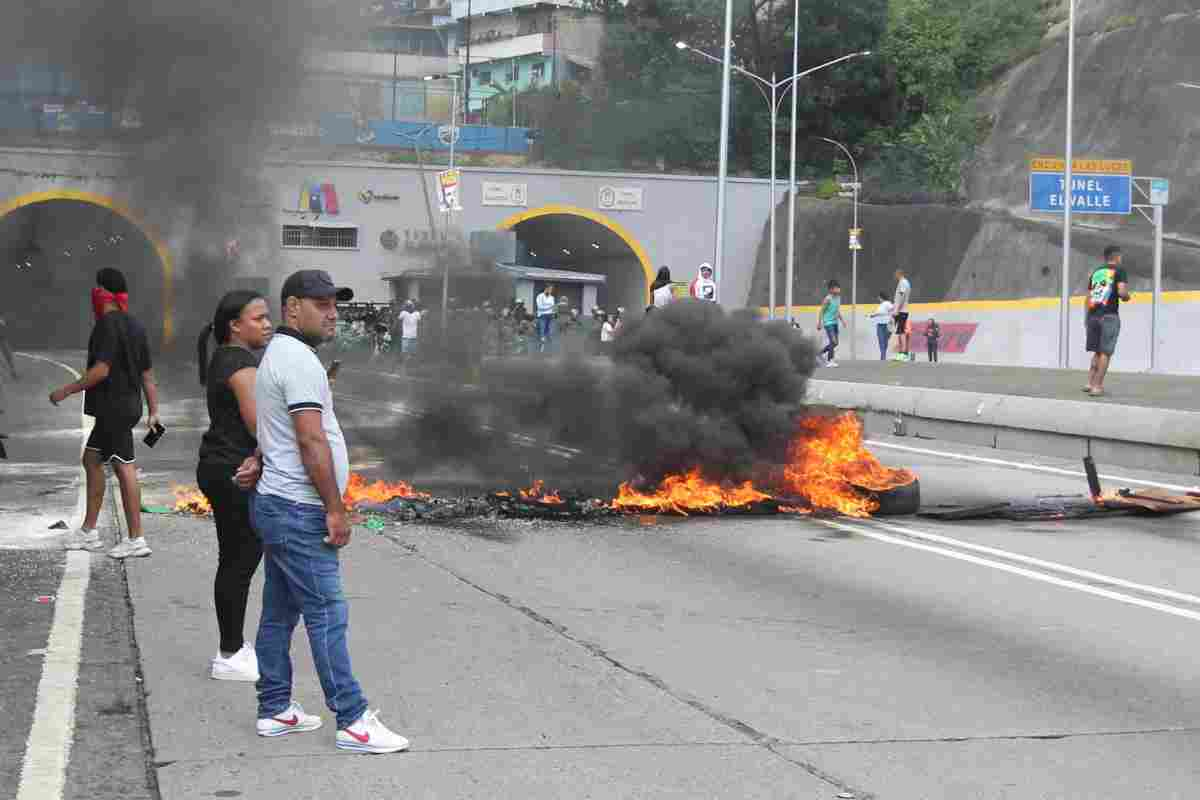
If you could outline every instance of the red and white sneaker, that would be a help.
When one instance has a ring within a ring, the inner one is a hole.
[[[319,716],[306,714],[301,706],[293,701],[285,711],[270,718],[257,720],[256,731],[259,736],[274,737],[294,733],[312,731],[321,728],[323,723]]]
[[[354,752],[378,754],[392,753],[407,750],[410,744],[406,738],[388,729],[378,718],[378,711],[367,711],[363,716],[346,728],[338,730],[336,737],[336,748]]]

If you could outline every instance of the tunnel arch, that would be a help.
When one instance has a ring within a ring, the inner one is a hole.
[[[101,194],[76,190],[59,189],[29,193],[0,202],[0,219],[26,207],[58,201],[68,201],[88,204],[105,209],[123,219],[143,235],[154,251],[161,265],[162,277],[162,342],[164,346],[172,344],[174,336],[173,303],[173,288],[174,266],[171,252],[157,231],[137,214],[124,205],[110,197]]]
[[[644,297],[649,298],[649,288],[655,277],[656,271],[644,247],[624,226],[603,214],[590,209],[562,204],[549,204],[534,209],[530,209],[510,216],[497,225],[497,230],[513,230],[521,223],[547,216],[562,215],[580,217],[591,221],[609,230],[628,246],[642,267],[646,293]]]

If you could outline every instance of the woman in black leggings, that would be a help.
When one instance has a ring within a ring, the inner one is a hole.
[[[242,637],[250,583],[262,557],[262,545],[250,522],[250,493],[238,487],[233,478],[239,466],[256,451],[256,409],[254,389],[258,360],[253,351],[261,351],[271,337],[272,329],[267,302],[258,293],[237,290],[222,297],[213,320],[197,341],[200,382],[206,386],[210,427],[202,439],[197,470],[198,485],[212,506],[217,533],[219,557],[214,586],[214,601],[220,638],[218,654],[212,660],[211,677],[218,680],[258,681],[259,675],[255,653]],[[209,361],[208,353],[209,336],[219,344]]]

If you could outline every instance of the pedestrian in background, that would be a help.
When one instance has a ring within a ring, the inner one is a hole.
[[[143,392],[148,410],[148,426],[152,431],[159,425],[157,387],[153,373],[147,334],[141,323],[128,313],[129,301],[128,287],[124,273],[114,268],[102,268],[97,274],[91,295],[92,307],[96,322],[88,342],[87,370],[82,379],[61,387],[50,394],[50,402],[56,406],[71,395],[84,391],[84,414],[94,417],[95,423],[87,441],[82,459],[87,489],[85,517],[80,530],[69,536],[63,546],[69,550],[95,550],[101,548],[101,539],[96,527],[105,492],[105,464],[110,464],[118,480],[128,528],[128,538],[118,543],[107,554],[113,558],[143,557],[152,554],[141,531],[141,495],[134,455],[133,430],[141,418]]]
[[[616,326],[614,318],[605,315],[601,328],[600,343],[601,341],[601,352],[606,355],[611,355],[614,340],[616,335]]]
[[[348,449],[334,410],[327,372],[317,357],[316,347],[333,338],[339,313],[335,302],[353,299],[351,290],[336,287],[326,271],[303,269],[289,276],[282,288],[282,326],[275,332],[259,367],[255,385],[258,439],[262,456],[262,470],[252,503],[252,521],[264,544],[263,608],[256,643],[259,669],[257,734],[268,738],[321,728],[321,717],[309,714],[293,699],[291,641],[296,624],[303,616],[317,673],[328,708],[337,715],[336,748],[353,752],[390,753],[409,748],[408,740],[388,729],[369,706],[351,668],[348,643],[348,607],[341,580],[339,550],[350,543],[351,525],[343,499],[349,476]]]
[[[1126,270],[1122,267],[1123,257],[1121,249],[1114,244],[1104,249],[1105,264],[1094,270],[1089,279],[1087,312],[1085,321],[1087,351],[1093,354],[1089,372],[1088,384],[1084,391],[1094,397],[1104,396],[1104,381],[1120,332],[1119,304],[1123,301],[1128,302],[1131,298]]]
[[[910,339],[911,332],[908,324],[909,318],[909,305],[911,294],[911,284],[903,270],[898,269],[894,272],[897,284],[893,300],[893,308],[892,312],[895,323],[895,331],[897,338],[897,360],[911,360]]]
[[[421,312],[417,310],[415,300],[409,299],[404,305],[397,317],[400,335],[400,352],[402,361],[406,363],[412,357],[416,354],[419,334],[419,327],[422,316]]]
[[[260,679],[255,651],[244,639],[244,623],[250,585],[262,557],[262,544],[251,523],[250,492],[236,484],[236,471],[257,452],[255,382],[259,360],[254,351],[267,347],[273,329],[266,300],[256,292],[241,290],[227,293],[219,302],[212,322],[203,329],[197,344],[200,385],[206,386],[206,401],[210,424],[201,441],[196,482],[212,507],[218,543],[218,561],[213,590],[219,637],[218,654],[212,659],[210,672],[212,679],[253,682]],[[210,361],[208,350],[210,337],[218,343]]]
[[[888,298],[886,292],[881,291],[878,295],[880,302],[877,308],[870,318],[875,324],[881,360],[886,360],[888,346],[891,334],[891,326],[893,322],[893,304]]]
[[[670,271],[667,266],[663,266],[658,271],[657,275],[650,288],[651,294],[651,301],[650,308],[662,308],[668,305],[672,301],[673,297],[671,285],[672,281]]]
[[[547,284],[535,299],[536,324],[539,352],[544,353],[548,351],[551,346],[551,341],[553,322],[557,308],[557,304],[554,294],[554,288],[553,284]]]
[[[825,367],[838,367],[835,358],[835,353],[839,340],[839,322],[845,325],[845,321],[840,312],[841,298],[841,290],[840,283],[836,280],[830,280],[827,285],[828,292],[821,304],[818,317],[818,330],[823,330],[827,339],[827,344],[820,352],[825,358]]]
[[[927,352],[929,362],[934,363],[938,362],[938,355],[941,332],[939,324],[931,317],[926,325],[925,336],[927,343]]]
[[[717,285],[713,278],[713,266],[706,262],[701,264],[698,270],[698,275],[689,286],[689,293],[692,298],[709,302],[717,302]]]

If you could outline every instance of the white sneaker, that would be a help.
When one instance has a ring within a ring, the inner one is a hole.
[[[406,738],[388,729],[378,718],[378,711],[367,711],[363,716],[346,728],[338,730],[336,737],[336,748],[345,750],[364,753],[383,754],[408,750],[410,743]]]
[[[103,544],[99,531],[95,529],[87,530],[81,528],[75,531],[68,533],[64,539],[62,547],[66,550],[82,550],[95,551],[103,548]]]
[[[256,731],[259,736],[268,737],[275,737],[294,733],[312,731],[322,727],[323,721],[319,716],[306,714],[301,706],[293,701],[285,711],[267,719],[258,719],[256,725]]]
[[[145,557],[150,555],[152,551],[146,543],[144,537],[139,537],[135,539],[125,538],[108,552],[108,556],[117,560],[133,557]]]
[[[838,367],[838,365],[836,361],[832,361],[827,362],[826,366],[829,367]]]
[[[211,673],[212,679],[217,680],[249,682],[257,682],[260,677],[256,655],[252,647],[244,643],[241,649],[227,659],[222,657],[219,652],[212,660]]]

